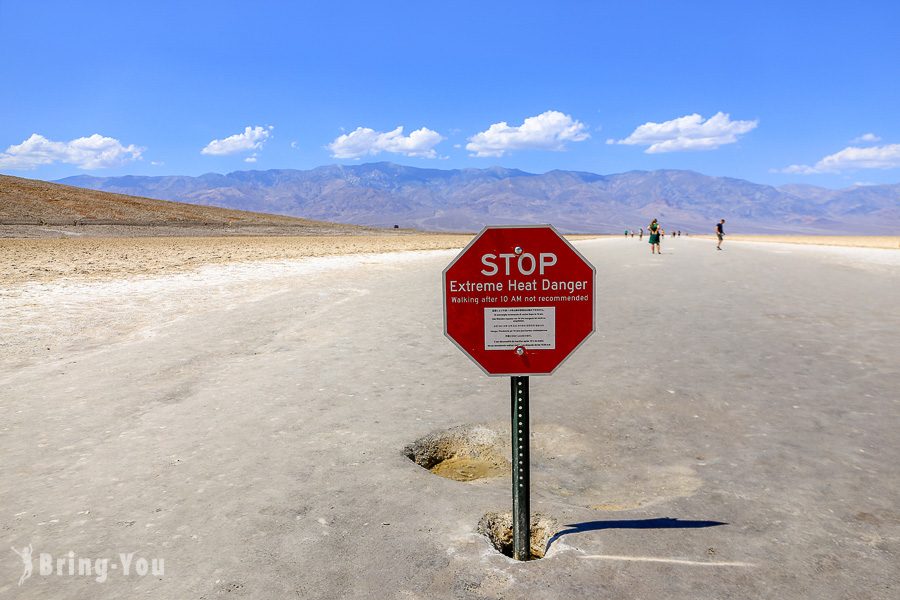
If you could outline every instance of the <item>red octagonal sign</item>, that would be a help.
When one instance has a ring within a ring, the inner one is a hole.
[[[443,271],[444,319],[445,334],[489,375],[504,376],[551,374],[594,330],[594,267],[550,225],[530,226],[486,227]]]

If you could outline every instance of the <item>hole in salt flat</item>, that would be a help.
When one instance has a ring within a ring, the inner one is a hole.
[[[498,432],[483,426],[464,425],[429,434],[404,448],[403,454],[413,462],[439,476],[458,481],[471,481],[510,474],[510,467],[503,441],[503,436]]]
[[[503,513],[491,512],[484,515],[478,523],[477,531],[488,538],[493,547],[499,552],[509,557],[513,557],[513,544],[512,515],[508,512]],[[532,560],[543,558],[547,549],[547,543],[560,528],[559,523],[551,517],[539,513],[531,514],[530,537],[530,555]]]

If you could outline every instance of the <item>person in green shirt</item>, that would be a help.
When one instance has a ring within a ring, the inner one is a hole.
[[[660,228],[657,219],[654,218],[648,227],[649,233],[649,244],[651,244],[651,250],[652,254],[661,253],[660,242]]]

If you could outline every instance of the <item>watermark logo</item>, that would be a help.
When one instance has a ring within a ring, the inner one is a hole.
[[[22,576],[19,578],[18,585],[21,586],[23,582],[32,576],[33,566],[32,556],[33,548],[31,544],[26,547],[23,547],[21,552],[12,546],[11,549],[22,559],[24,568]]]
[[[149,575],[160,577],[164,575],[164,558],[153,558],[135,557],[136,552],[118,553],[117,560],[104,557],[96,558],[77,556],[72,550],[61,557],[55,557],[49,553],[39,553],[38,558],[38,574],[43,577],[52,576],[92,577],[97,583],[104,583],[112,572],[117,572],[126,577],[132,576],[143,577]],[[34,561],[34,550],[31,543],[20,550],[10,547],[20,558],[23,564],[23,572],[18,581],[19,587],[33,575]]]

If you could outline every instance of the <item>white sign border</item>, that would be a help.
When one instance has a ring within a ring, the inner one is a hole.
[[[488,376],[493,377],[541,376],[548,376],[554,374],[596,331],[596,290],[597,284],[596,267],[567,240],[552,224],[515,225],[486,225],[453,259],[442,272],[442,295],[444,330],[444,335]],[[464,348],[448,333],[447,296],[446,283],[448,270],[489,230],[500,229],[523,229],[525,228],[549,228],[592,270],[593,280],[591,316],[591,330],[549,373],[510,373],[494,374],[489,372]]]

